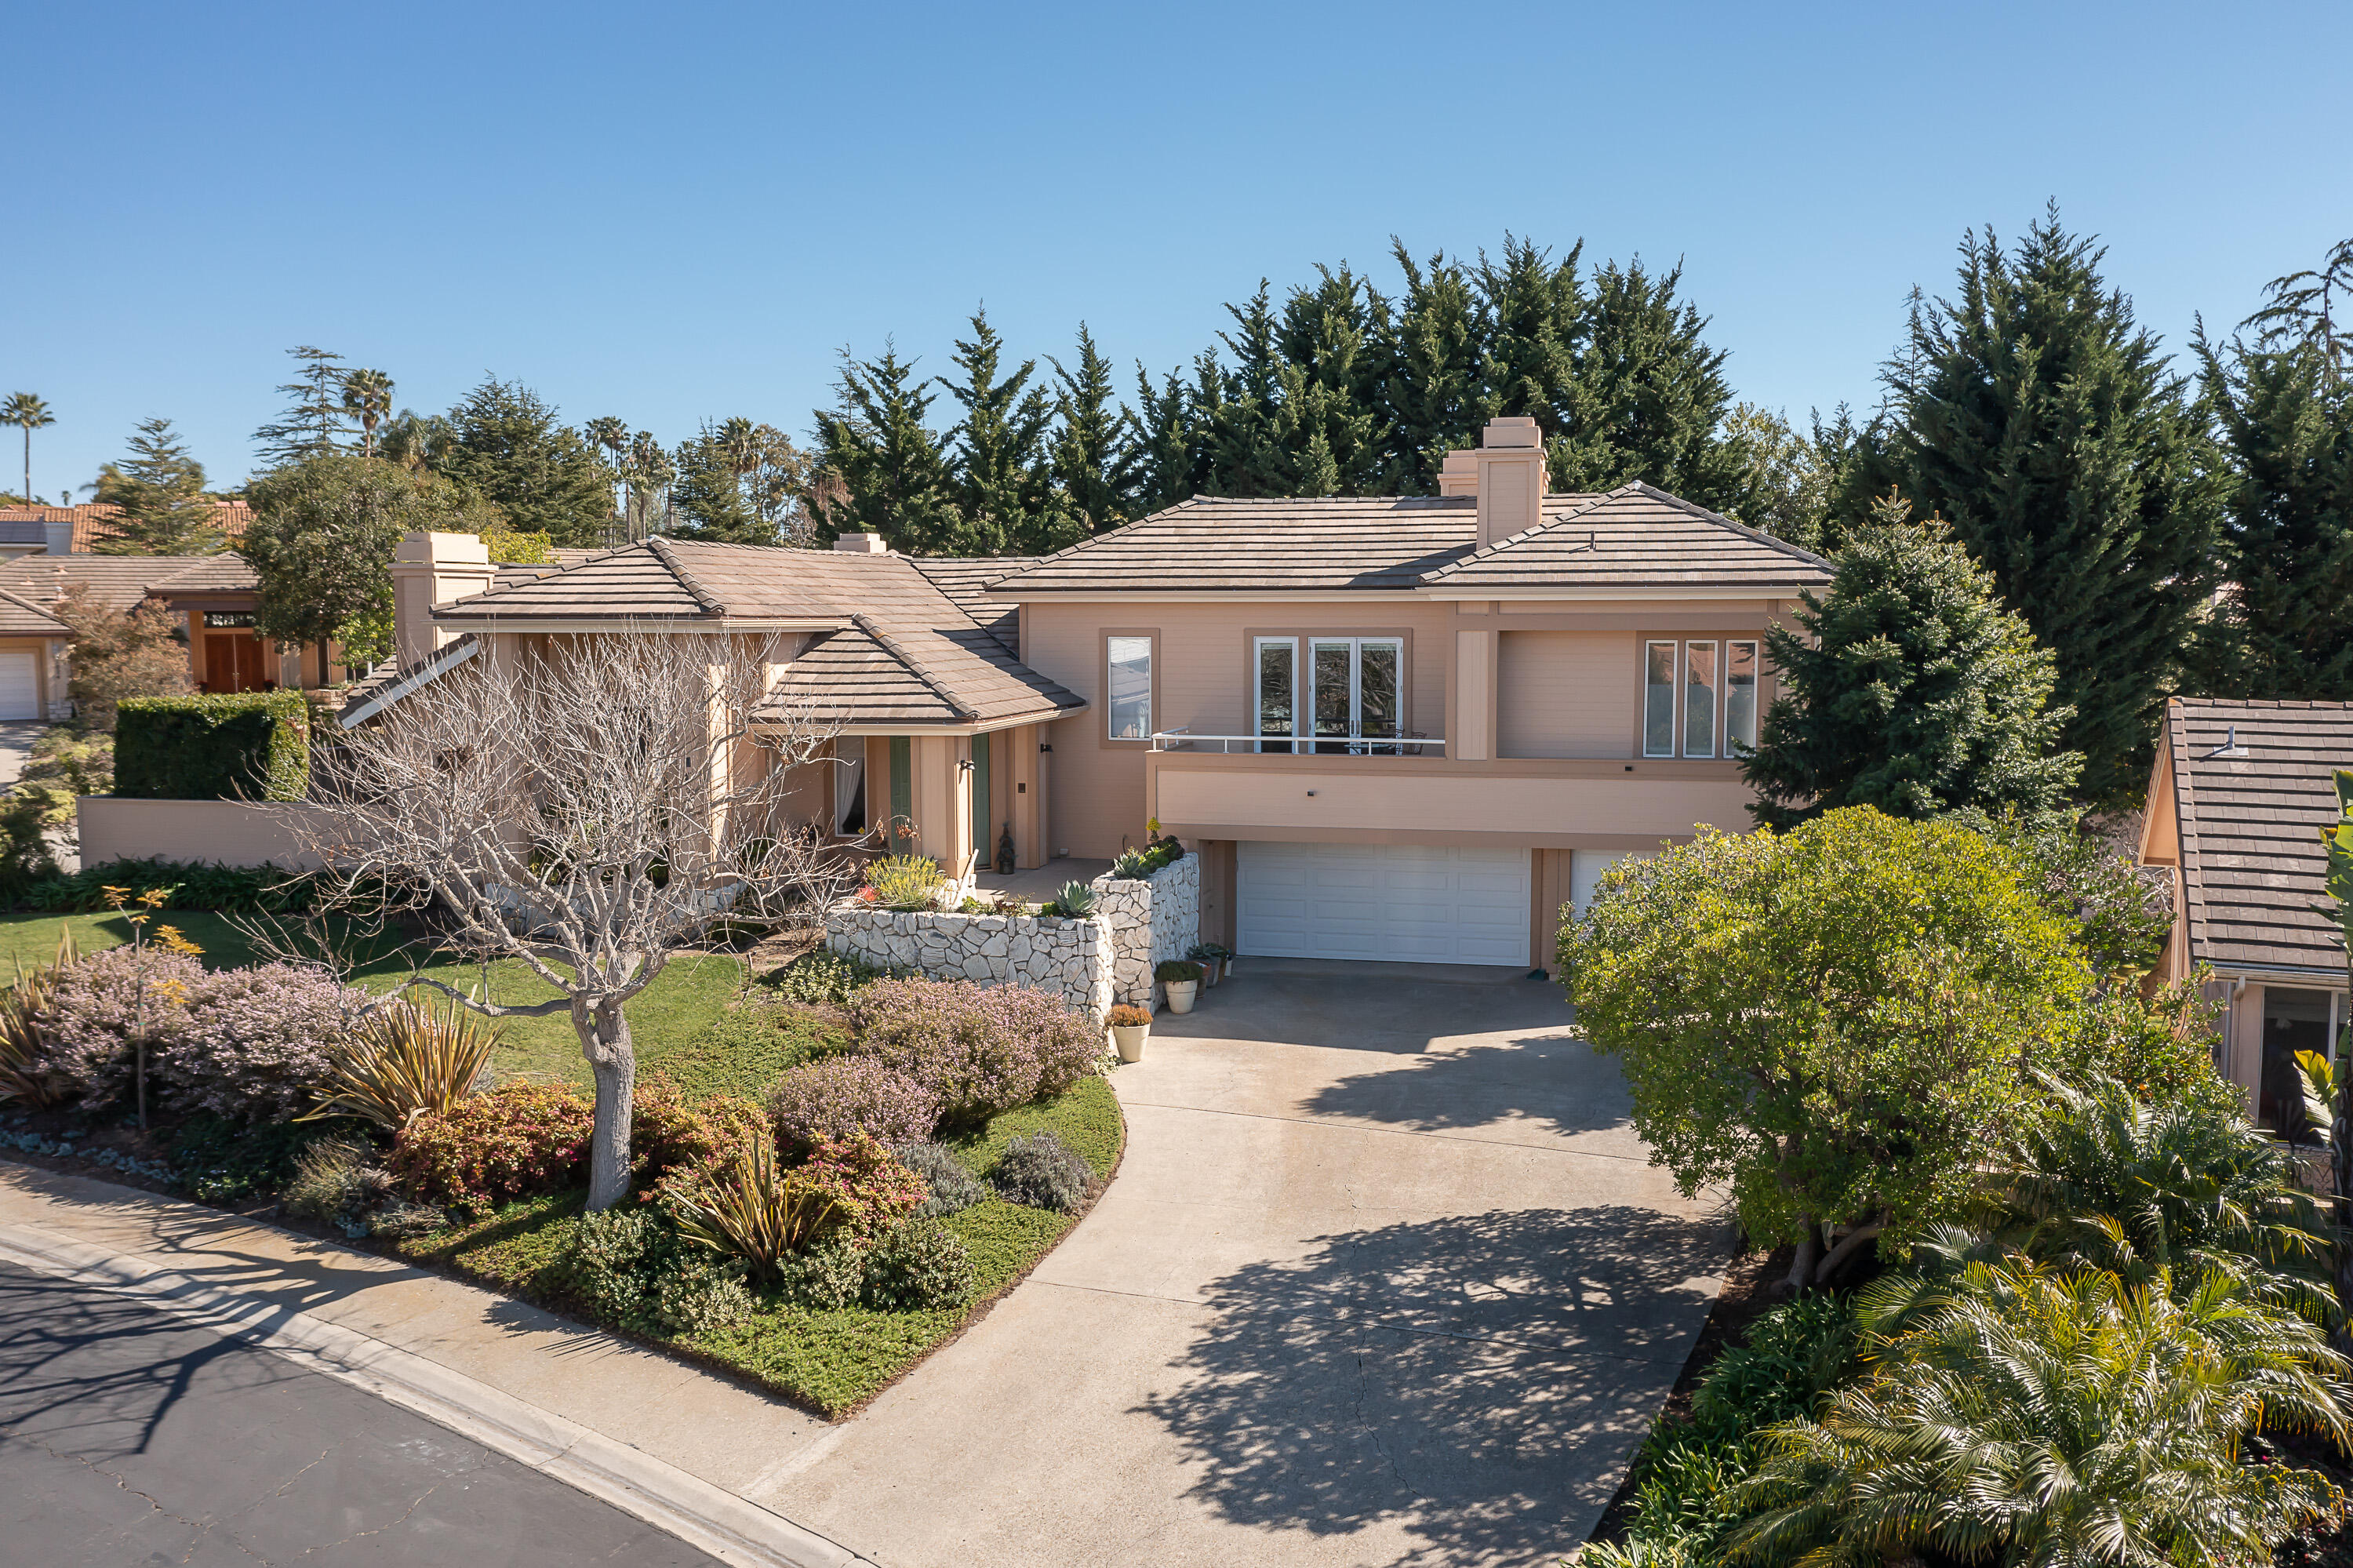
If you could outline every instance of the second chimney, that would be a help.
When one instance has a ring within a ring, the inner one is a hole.
[[[834,540],[833,550],[840,552],[877,555],[892,553],[882,535],[870,532],[842,533]]]
[[[1483,428],[1481,448],[1470,455],[1475,461],[1479,548],[1485,548],[1501,540],[1535,526],[1541,521],[1541,504],[1547,487],[1546,462],[1541,432],[1534,418],[1520,416],[1493,419]]]

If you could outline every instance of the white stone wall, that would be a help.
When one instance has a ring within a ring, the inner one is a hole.
[[[827,911],[827,948],[873,964],[917,969],[929,978],[1023,986],[1057,995],[1100,1021],[1113,1004],[1113,927],[1100,912],[1087,919],[881,910],[848,900]]]
[[[1109,918],[1114,940],[1113,1000],[1119,1003],[1156,1009],[1159,993],[1152,975],[1158,962],[1183,957],[1199,939],[1200,858],[1190,851],[1143,881],[1116,879],[1107,874],[1090,884],[1098,893],[1097,916]]]

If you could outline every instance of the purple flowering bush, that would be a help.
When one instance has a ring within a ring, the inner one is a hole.
[[[840,1055],[797,1066],[786,1073],[770,1092],[770,1104],[778,1134],[788,1148],[810,1148],[820,1141],[849,1142],[862,1131],[891,1148],[927,1139],[940,1118],[940,1095],[905,1072],[870,1056]]]
[[[939,1097],[941,1119],[949,1125],[969,1125],[1041,1097],[1066,1090],[1090,1069],[1102,1052],[1099,1030],[1058,998],[1022,987],[985,987],[970,982],[909,979],[878,981],[855,996],[851,1009],[860,1033],[860,1054],[903,1073]]]
[[[369,998],[320,970],[294,964],[276,963],[210,974],[192,989],[180,1025],[161,1049],[159,1064],[173,1102],[184,1109],[207,1111],[231,1120],[284,1121],[309,1108],[332,1072],[331,1054],[337,1043],[356,1025]]]
[[[78,1101],[83,1110],[100,1110],[132,1091],[135,1069],[134,1036],[140,1028],[142,963],[146,994],[144,1014],[151,1077],[167,1046],[184,1027],[188,1001],[208,977],[194,957],[149,948],[142,958],[127,946],[98,952],[57,973],[48,1003],[38,1019],[41,1047],[37,1068],[54,1099]]]

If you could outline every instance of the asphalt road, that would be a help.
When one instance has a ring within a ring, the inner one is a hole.
[[[608,1563],[647,1568],[718,1568],[717,1561],[603,1503],[354,1388],[125,1298],[0,1263],[0,1568],[121,1568],[153,1563],[221,1568],[287,1563],[512,1568]]]

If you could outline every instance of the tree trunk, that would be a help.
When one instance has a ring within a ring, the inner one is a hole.
[[[1838,1271],[1864,1244],[1873,1240],[1883,1231],[1886,1216],[1883,1214],[1856,1227],[1823,1257],[1817,1268],[1813,1284],[1825,1286],[1833,1278]]]
[[[620,1002],[608,1001],[596,1003],[591,1008],[575,1006],[574,1020],[593,1073],[596,1094],[594,1128],[590,1147],[590,1182],[587,1207],[593,1211],[607,1209],[627,1195],[629,1179],[630,1144],[635,1063],[631,1034]]]
[[[1783,1293],[1793,1296],[1800,1294],[1811,1286],[1820,1244],[1820,1224],[1812,1215],[1806,1215],[1803,1221],[1804,1229],[1790,1269],[1784,1281]]]

